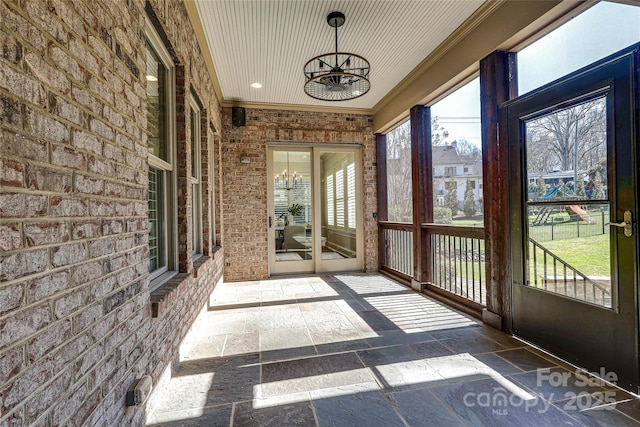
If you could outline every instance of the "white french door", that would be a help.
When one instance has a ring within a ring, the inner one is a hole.
[[[363,265],[361,157],[359,147],[334,146],[327,144],[309,146],[273,144],[268,147],[268,234],[270,274],[305,273],[340,271],[362,271]]]

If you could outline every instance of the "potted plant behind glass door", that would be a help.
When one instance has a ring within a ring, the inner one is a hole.
[[[285,225],[289,225],[294,223],[294,217],[301,214],[303,210],[303,206],[299,204],[295,203],[286,209],[288,210],[279,216],[279,219],[285,216]]]

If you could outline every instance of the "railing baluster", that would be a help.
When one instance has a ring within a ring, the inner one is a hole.
[[[587,301],[587,285],[589,284],[586,280],[586,278],[585,277],[585,282],[583,288],[583,300]]]
[[[475,250],[474,239],[469,239],[471,244],[471,270],[472,290],[475,298],[476,292],[475,268]],[[479,297],[477,301],[474,297],[474,301],[479,302],[481,302],[482,298],[482,295],[481,288],[479,288]]]
[[[479,297],[479,301],[477,301],[483,305],[487,305],[485,304],[486,294],[486,290],[483,294],[483,281],[482,277],[485,270],[482,265],[482,258],[481,245],[482,241],[478,240],[478,247],[477,251],[478,255],[478,279]],[[474,255],[475,258],[475,252]]]
[[[532,247],[533,256],[534,274],[534,284],[536,288],[538,283],[537,270],[537,249],[535,245],[530,244],[530,247]]]
[[[452,268],[453,266],[451,262],[451,236],[447,236],[447,242],[448,240],[447,247],[447,255],[446,259],[448,260],[449,269],[448,284],[448,290],[452,292],[452,285],[451,280],[453,276],[452,272]]]
[[[396,265],[401,271],[406,271],[406,244],[405,233],[398,231],[397,234],[397,238],[400,243],[400,251],[399,251],[401,256],[398,259]]]
[[[547,271],[547,254],[548,253],[544,252],[543,263],[543,278],[544,288],[546,291],[547,287],[547,276],[548,278]]]
[[[464,242],[464,250],[463,254],[464,258],[463,262],[461,258],[461,263],[464,262],[464,267],[465,271],[464,278],[464,282],[467,295],[467,298],[474,300],[476,295],[473,292],[473,286],[472,288],[472,292],[473,293],[469,294],[469,266],[468,243],[467,238],[461,238],[461,247]],[[461,268],[462,270],[462,263]]]
[[[444,273],[443,269],[444,265],[443,261],[444,247],[444,236],[439,236],[439,243],[438,262],[439,282],[438,280],[439,285],[444,283],[444,279],[443,275]]]
[[[453,288],[455,293],[460,294],[461,294],[462,290],[461,285],[459,288],[458,283],[458,264],[456,260],[457,260],[458,254],[458,250],[457,246],[458,238],[454,236],[453,238]],[[458,292],[457,289],[461,289]]]

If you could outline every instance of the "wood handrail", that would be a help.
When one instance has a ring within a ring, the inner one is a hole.
[[[387,221],[378,221],[378,224],[381,228],[385,229],[400,230],[409,232],[413,231],[413,225],[410,223],[403,223]]]
[[[484,227],[463,226],[428,223],[421,224],[421,228],[427,230],[428,234],[433,234],[462,237],[481,239],[485,239],[485,231]]]

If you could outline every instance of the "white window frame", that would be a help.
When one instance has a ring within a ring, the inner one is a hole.
[[[188,182],[190,183],[192,192],[191,202],[192,212],[191,218],[192,226],[192,254],[194,260],[203,255],[202,222],[202,178],[201,155],[201,131],[200,127],[201,117],[201,111],[193,96],[189,97],[191,135],[190,146],[192,151],[191,156],[192,162],[195,162],[189,170]],[[194,124],[194,115],[195,117],[195,127]]]
[[[210,207],[211,213],[209,216],[211,224],[210,225],[210,232],[211,244],[214,249],[217,245],[218,247],[220,242],[217,241],[217,229],[216,224],[217,218],[216,205],[217,207],[216,200],[217,194],[216,190],[217,186],[216,165],[216,150],[218,146],[219,139],[219,135],[209,128],[210,136],[209,141],[209,172],[210,174],[208,182],[209,186],[208,190],[210,197]]]
[[[162,190],[163,198],[162,208],[164,209],[162,231],[165,237],[165,245],[162,249],[166,264],[155,270],[150,272],[150,291],[157,288],[177,273],[177,203],[176,199],[177,191],[176,176],[174,169],[176,149],[175,66],[170,54],[149,19],[145,16],[145,27],[146,39],[160,59],[167,71],[166,92],[166,148],[167,160],[162,159],[148,152],[148,165],[162,172],[164,186]]]

